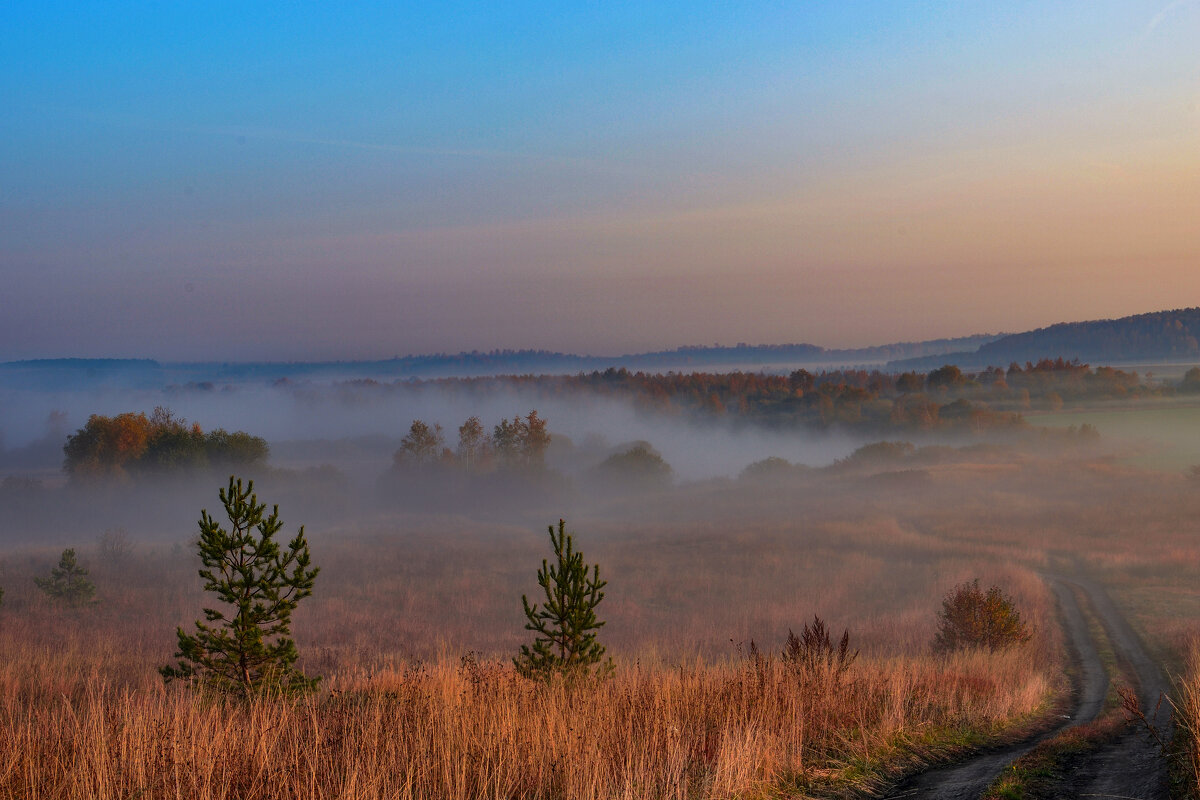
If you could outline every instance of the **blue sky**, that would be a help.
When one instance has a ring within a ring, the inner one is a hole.
[[[1025,327],[1200,303],[1200,4],[1184,3],[973,3],[499,4],[13,3],[0,17],[0,327],[0,359],[55,356],[149,356],[166,359],[351,358],[496,347],[536,347],[607,353],[719,341],[804,341],[843,346]]]

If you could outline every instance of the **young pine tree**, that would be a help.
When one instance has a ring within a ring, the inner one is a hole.
[[[159,669],[165,680],[186,679],[247,696],[262,692],[300,692],[314,689],[320,678],[308,678],[294,666],[299,654],[290,635],[291,616],[300,600],[310,595],[319,568],[310,568],[309,550],[303,527],[284,549],[274,538],[282,527],[276,505],[269,516],[264,516],[266,505],[258,503],[251,481],[245,484],[231,476],[228,487],[218,492],[231,526],[227,531],[203,510],[200,522],[199,552],[204,569],[200,570],[207,591],[215,593],[226,609],[203,609],[208,624],[197,621],[193,635],[178,628],[178,665]]]
[[[80,607],[93,602],[96,589],[94,584],[87,577],[88,571],[78,564],[74,549],[65,549],[60,557],[59,566],[52,568],[50,578],[34,578],[36,585],[49,596],[72,607]]]
[[[596,631],[606,623],[597,619],[596,608],[604,597],[603,587],[608,583],[598,578],[598,564],[589,569],[581,553],[574,550],[573,537],[565,531],[565,521],[560,519],[556,533],[554,526],[548,528],[556,562],[551,566],[545,559],[538,573],[538,581],[546,598],[540,609],[523,595],[522,600],[527,621],[525,629],[536,633],[532,646],[524,645],[514,663],[520,673],[528,677],[547,679],[555,675],[575,677],[591,674],[594,666],[597,674],[604,674],[612,669],[611,659],[603,660],[605,649],[597,640]]]

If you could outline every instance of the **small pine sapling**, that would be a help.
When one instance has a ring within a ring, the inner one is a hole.
[[[194,635],[178,627],[178,665],[159,668],[165,680],[184,679],[248,697],[258,693],[294,693],[314,690],[320,678],[308,678],[294,666],[299,654],[290,633],[291,617],[300,600],[310,595],[319,568],[310,568],[310,554],[303,527],[284,549],[274,538],[282,526],[276,505],[269,516],[264,516],[266,505],[258,503],[251,480],[243,487],[242,481],[231,476],[228,487],[218,493],[231,524],[228,531],[202,510],[198,547],[203,568],[198,574],[205,579],[205,590],[214,593],[229,609],[203,609],[208,624],[197,620]]]
[[[537,576],[545,596],[542,606],[530,603],[524,594],[522,600],[527,621],[525,629],[535,634],[533,645],[523,645],[514,663],[520,674],[533,678],[548,679],[556,675],[573,678],[591,675],[605,675],[613,669],[611,659],[604,659],[605,648],[597,640],[597,632],[605,623],[597,618],[596,609],[604,597],[603,587],[608,583],[598,577],[598,564],[589,568],[580,552],[575,551],[572,537],[565,529],[565,521],[560,519],[557,530],[551,525],[548,529],[555,556],[555,563],[551,565],[545,559]]]
[[[74,549],[64,549],[57,567],[52,568],[50,578],[34,578],[35,584],[45,593],[56,600],[72,607],[81,607],[94,602],[96,587],[87,577],[88,571],[78,564]]]

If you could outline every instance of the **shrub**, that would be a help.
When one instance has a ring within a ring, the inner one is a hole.
[[[938,630],[934,642],[935,651],[944,652],[972,648],[987,648],[992,652],[1028,642],[1032,634],[1016,609],[1013,601],[994,585],[985,592],[981,590],[978,579],[958,585],[945,596],[939,616]]]
[[[835,462],[840,465],[869,465],[902,462],[912,457],[916,450],[915,446],[911,443],[906,441],[880,441],[861,446],[848,456]]]
[[[101,561],[110,568],[118,568],[127,565],[132,556],[133,546],[129,539],[127,532],[122,528],[106,529],[98,539],[97,546]]]
[[[783,663],[794,669],[809,672],[821,671],[829,673],[835,677],[839,677],[847,671],[859,654],[856,649],[852,654],[849,649],[850,634],[845,629],[837,647],[833,645],[829,630],[823,620],[815,614],[812,624],[806,624],[798,637],[790,628],[782,655]]]
[[[627,488],[656,488],[668,484],[671,480],[673,472],[672,468],[652,446],[644,442],[637,442],[627,449],[609,456],[595,468],[595,473],[601,481],[611,486]]]
[[[1196,393],[1200,392],[1200,367],[1191,367],[1184,375],[1180,385],[1181,391],[1189,393]]]
[[[783,458],[773,456],[751,463],[743,469],[739,476],[740,480],[770,480],[787,477],[799,471],[795,465]]]

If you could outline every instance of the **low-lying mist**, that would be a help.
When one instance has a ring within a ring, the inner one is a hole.
[[[442,426],[449,447],[455,445],[458,427],[469,417],[478,416],[488,431],[500,421],[536,409],[553,434],[579,444],[614,446],[636,441],[648,441],[671,466],[677,478],[684,481],[736,475],[749,464],[773,456],[812,466],[828,465],[873,437],[846,433],[764,429],[751,424],[721,421],[711,425],[634,407],[633,401],[595,396],[560,399],[502,384],[489,386],[486,392],[466,390],[461,385],[429,383],[388,386],[355,383],[276,385],[237,384],[218,387],[194,386],[156,390],[107,389],[97,393],[6,392],[2,441],[9,459],[0,463],[8,474],[30,469],[53,470],[61,463],[61,447],[66,435],[83,426],[91,414],[113,415],[131,411],[149,412],[160,405],[206,429],[243,430],[266,439],[273,447],[275,465],[328,463],[360,479],[390,466],[390,453],[415,419]],[[361,441],[381,438],[388,441],[372,446]],[[349,447],[344,440],[361,440]],[[287,443],[307,443],[303,448]]]

